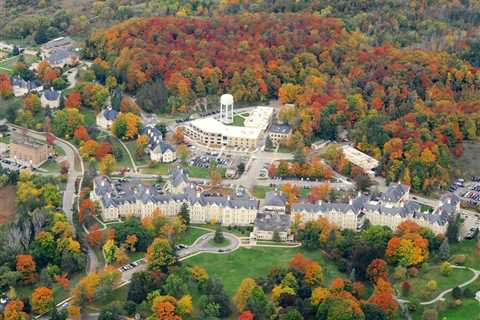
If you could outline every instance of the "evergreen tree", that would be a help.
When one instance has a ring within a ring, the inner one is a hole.
[[[453,243],[458,242],[458,238],[460,219],[460,215],[456,215],[455,217],[449,217],[448,222],[448,224],[446,234],[449,243]]]
[[[272,150],[274,147],[272,139],[271,140],[270,136],[267,136],[265,143],[265,149],[268,150]]]
[[[280,242],[281,240],[280,235],[278,230],[274,230],[273,233],[272,240],[276,242]]]
[[[215,243],[220,243],[224,242],[225,238],[224,237],[223,232],[221,228],[221,226],[217,226],[217,227],[215,231],[214,239],[213,239]]]
[[[439,256],[441,260],[448,260],[450,255],[449,250],[449,245],[448,240],[449,239],[445,238],[441,245],[439,249]]]
[[[190,223],[190,218],[189,211],[188,207],[186,203],[183,203],[180,209],[179,215],[182,220],[184,224],[188,226]]]

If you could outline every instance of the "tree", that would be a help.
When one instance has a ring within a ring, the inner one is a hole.
[[[36,272],[36,264],[31,255],[19,255],[17,256],[16,269],[17,271],[22,273],[24,283],[30,283],[35,280]]]
[[[382,259],[374,259],[369,265],[367,269],[367,274],[373,283],[376,283],[379,278],[386,279],[388,278],[388,267],[386,262]]]
[[[127,300],[132,301],[138,304],[145,300],[148,294],[156,288],[149,273],[145,271],[141,271],[133,274],[130,285],[128,289]]]
[[[183,223],[184,224],[188,226],[190,223],[190,215],[188,205],[185,203],[183,203],[180,209],[179,214],[180,217]]]
[[[246,310],[248,311],[245,311],[240,314],[238,319],[241,320],[252,320],[254,319],[254,315],[250,310]]]
[[[114,240],[107,240],[102,249],[104,253],[107,264],[112,264],[115,260],[116,254],[119,249],[117,245],[115,244]]]
[[[247,303],[245,308],[250,311],[254,314],[256,319],[268,319],[272,315],[274,311],[274,307],[268,300],[262,289],[258,287],[254,287],[251,291],[250,297],[248,298]]]
[[[39,315],[47,313],[54,307],[53,292],[50,288],[43,287],[39,287],[34,290],[32,294],[32,307],[34,312]]]
[[[323,183],[317,185],[312,188],[308,196],[308,201],[312,203],[316,203],[320,200],[326,200],[328,197],[330,193],[331,189],[331,187],[329,183]]]
[[[361,307],[366,319],[371,320],[388,320],[387,316],[383,310],[375,304],[364,303],[360,305],[362,306]]]
[[[135,246],[138,240],[138,237],[134,234],[130,235],[128,235],[127,238],[124,243],[125,243],[126,247],[129,251],[134,252],[136,251],[136,247]]]
[[[273,241],[277,242],[281,242],[280,234],[278,230],[274,230],[273,232],[272,239]]]
[[[147,147],[148,143],[148,139],[147,135],[139,135],[137,138],[136,142],[135,140],[135,157],[138,159],[143,159],[145,155],[145,148]]]
[[[0,97],[7,99],[13,96],[13,92],[12,85],[10,79],[7,74],[2,73],[1,75],[0,73]]]
[[[446,239],[447,237],[449,243],[454,243],[458,242],[458,238],[460,221],[460,215],[457,214],[455,217],[451,216],[448,219],[448,223],[446,233]]]
[[[162,270],[167,266],[175,264],[176,260],[173,250],[168,240],[161,238],[155,238],[152,244],[148,247],[147,251],[146,258],[148,265],[149,270]]]
[[[74,91],[73,91],[68,94],[66,99],[65,102],[65,108],[73,108],[80,109],[81,105],[81,96],[80,92]]]
[[[115,158],[110,154],[108,154],[102,159],[99,165],[99,170],[101,174],[105,175],[110,176],[115,168],[116,164]]]
[[[70,109],[58,110],[54,115],[52,121],[52,132],[57,136],[66,138],[73,137],[74,132],[76,129],[84,124],[84,116],[77,109],[69,108]]]
[[[223,243],[225,240],[221,226],[217,226],[215,231],[214,238],[213,237],[214,242],[219,243]]]
[[[428,290],[433,291],[437,289],[437,282],[434,280],[430,280],[428,281],[426,286]]]
[[[19,299],[15,299],[8,302],[4,309],[3,318],[5,320],[25,320],[29,319],[29,317],[27,313],[23,311],[24,307],[24,303],[20,300]]]
[[[140,122],[140,118],[136,115],[130,112],[126,113],[121,112],[118,115],[112,125],[112,132],[119,138],[123,140],[129,140],[134,139],[137,135],[140,129],[141,124]]]
[[[98,317],[98,320],[118,320],[122,319],[125,314],[125,312],[122,307],[121,302],[117,301],[115,301],[105,306],[100,309],[100,313]]]
[[[176,153],[177,157],[181,160],[182,164],[185,165],[187,164],[188,160],[191,156],[191,152],[189,148],[184,144],[180,144],[176,149]]]
[[[141,108],[147,112],[167,113],[171,111],[169,107],[167,102],[168,98],[168,92],[164,85],[163,81],[161,79],[157,79],[156,81],[150,82],[145,83],[139,90],[137,94],[137,101]]]
[[[444,261],[441,265],[441,271],[442,275],[447,276],[449,276],[452,272],[453,271],[452,267],[450,263],[446,261]]]
[[[180,298],[182,296],[186,293],[188,289],[187,285],[182,277],[175,273],[171,273],[167,278],[163,286],[163,289],[165,293],[176,298]]]
[[[440,259],[445,261],[449,259],[450,255],[449,250],[448,238],[445,238],[440,247],[439,248],[439,257]]]
[[[243,280],[242,281],[239,288],[235,294],[233,298],[233,302],[238,311],[240,312],[244,311],[248,300],[249,299],[253,289],[257,287],[257,285],[254,279],[248,277]]]
[[[176,299],[170,296],[157,296],[153,301],[152,306],[152,310],[158,319],[173,320],[181,320],[181,317],[176,314]]]

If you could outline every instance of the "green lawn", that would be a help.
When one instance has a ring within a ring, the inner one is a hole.
[[[123,302],[126,301],[129,285],[125,285],[125,286],[119,288],[115,290],[113,290],[112,294],[109,295],[102,299],[97,299],[88,305],[87,310],[89,312],[99,312],[101,308],[109,304],[114,301],[119,301]]]
[[[119,142],[118,138],[111,136],[113,137],[109,140],[112,142],[112,146],[113,148],[117,148],[122,151],[122,158],[119,162],[117,159],[117,164],[116,169],[119,170],[125,167],[126,166],[132,168],[133,168],[133,165],[127,152],[120,142]]]
[[[223,231],[226,232],[234,234],[240,237],[248,237],[250,233],[250,231],[248,227],[230,227],[220,226]],[[218,225],[206,224],[199,224],[196,226],[199,226],[204,228],[211,229],[213,233],[216,229]]]
[[[127,141],[123,143],[125,144],[132,155],[134,158],[136,149],[135,141]],[[148,158],[149,157],[144,157],[144,159],[140,160],[135,158],[134,160],[137,166],[140,166],[147,165],[149,161]]]
[[[177,242],[183,244],[188,245],[192,245],[196,239],[197,239],[204,234],[209,233],[209,231],[204,230],[195,228],[191,228],[189,227],[185,233],[181,236]]]
[[[46,170],[50,173],[56,173],[60,172],[61,167],[60,166],[56,161],[52,160],[46,160],[48,161],[44,162],[40,168]]]
[[[477,300],[473,299],[464,299],[462,305],[455,308],[451,308],[440,314],[438,319],[447,320],[471,320],[469,319],[475,320],[479,319],[480,309],[480,304]]]
[[[476,240],[466,240],[458,243],[450,244],[450,254],[451,256],[460,254],[465,255],[466,259],[465,262],[465,266],[472,267],[476,269],[480,269],[480,255],[477,254],[476,244]]]
[[[193,166],[189,166],[191,167],[188,167],[189,176],[193,178],[195,178],[208,179],[210,176],[210,169],[208,168],[202,168]],[[220,170],[222,177],[225,177],[226,169],[222,168],[224,169],[220,169]]]
[[[451,274],[447,277],[441,274],[440,267],[438,266],[431,266],[423,269],[416,277],[412,277],[407,280],[411,283],[410,295],[401,297],[410,300],[428,301],[436,297],[443,291],[461,284],[473,277],[473,273],[469,270],[465,269],[460,269],[454,268]],[[437,283],[437,288],[431,291],[426,288],[427,284],[431,280],[435,280]],[[395,287],[400,291],[402,281],[395,283]]]
[[[136,261],[145,257],[145,252],[142,252],[139,251],[135,252],[128,252],[129,261],[132,262]]]
[[[70,280],[70,289],[67,290],[63,290],[55,281],[52,286],[54,295],[54,299],[56,303],[57,303],[69,297],[71,288],[73,288],[84,275],[83,273],[79,274],[75,274]],[[21,298],[31,298],[32,292],[37,288],[43,286],[41,283],[37,282],[33,284],[28,286],[20,286],[15,288],[17,296]]]
[[[4,59],[0,62],[0,70],[8,71],[4,69],[9,69],[11,73],[15,64],[20,58],[20,55],[17,56]],[[38,57],[29,55],[24,55],[25,61],[27,65],[28,66],[29,66],[34,63],[34,62],[39,61]]]
[[[166,163],[157,162],[154,167],[147,167],[142,169],[142,173],[150,174],[167,175],[168,175],[170,166],[170,164]]]
[[[265,198],[267,192],[269,192],[273,190],[275,188],[268,186],[255,186],[253,190],[253,195],[257,198],[261,198],[261,199]],[[310,192],[310,189],[308,188],[302,187],[300,190],[300,194],[299,192],[300,197],[304,198],[307,197]]]
[[[238,288],[242,280],[247,277],[256,277],[268,274],[272,268],[279,267],[288,267],[288,262],[296,253],[300,252],[304,253],[306,257],[319,262],[323,266],[325,277],[325,284],[328,285],[332,279],[341,275],[333,263],[326,261],[321,255],[320,251],[305,251],[300,248],[241,248],[232,253],[219,255],[206,253],[195,256],[184,261],[189,266],[198,265],[204,267],[210,276],[216,276],[222,279],[227,293],[233,295]]]
[[[233,123],[230,125],[235,126],[244,127],[245,118],[241,116],[237,115],[236,114],[233,118]]]
[[[65,155],[65,154],[64,150],[60,147],[59,147],[56,145],[54,145],[54,151],[57,155],[57,156],[61,157]]]

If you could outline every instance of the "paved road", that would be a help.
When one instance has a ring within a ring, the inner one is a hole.
[[[224,237],[229,241],[229,245],[219,248],[220,247],[215,247],[209,244],[209,241],[213,239],[214,235],[214,231],[203,235],[198,238],[192,245],[186,248],[177,251],[177,255],[180,261],[185,260],[195,255],[203,253],[215,253],[219,254],[232,252],[236,250],[240,247],[241,242],[239,238],[232,234],[228,233],[224,233]],[[145,270],[146,269],[146,265],[142,259],[142,263],[138,266],[132,269],[122,272],[122,285],[125,285],[129,283],[134,273]],[[203,229],[206,230],[211,230],[209,229]]]

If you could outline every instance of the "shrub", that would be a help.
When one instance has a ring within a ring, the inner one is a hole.
[[[453,298],[457,300],[461,298],[462,296],[462,292],[461,288],[457,286],[458,287],[453,288],[452,293]]]
[[[469,299],[469,298],[473,298],[475,297],[475,293],[471,289],[467,287],[467,288],[464,289],[463,293],[463,297]]]
[[[437,282],[435,280],[432,280],[428,281],[426,286],[429,291],[433,291],[437,289]]]
[[[466,255],[457,255],[455,256],[454,256],[452,260],[453,264],[460,265],[464,265],[466,257],[464,256]]]
[[[422,320],[437,320],[438,316],[438,312],[434,309],[428,309],[424,311],[422,316]]]
[[[395,269],[393,276],[396,280],[404,280],[406,276],[407,271],[406,268],[405,268],[401,266],[397,266]]]
[[[420,305],[419,301],[417,301],[416,299],[414,300],[409,301],[407,307],[410,312],[414,312],[418,309]]]
[[[438,300],[435,304],[435,306],[436,310],[440,313],[445,311],[447,307],[446,302],[443,300]]]
[[[446,276],[448,277],[451,273],[453,270],[451,264],[448,262],[443,262],[441,266],[441,271],[442,275]]]
[[[416,267],[410,267],[408,271],[410,276],[412,277],[416,277],[418,275],[419,271]]]
[[[403,283],[402,281],[402,286],[401,288],[403,297],[404,296],[408,296],[410,293],[411,287],[411,283],[409,281],[405,281]]]

